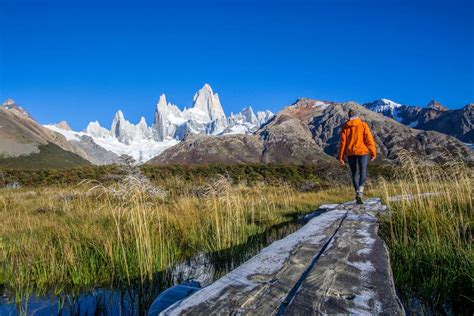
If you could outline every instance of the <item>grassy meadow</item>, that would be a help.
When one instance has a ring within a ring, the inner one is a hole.
[[[121,168],[117,166],[62,170],[37,170],[33,171],[5,170],[2,178],[28,184],[20,189],[0,190],[0,268],[0,284],[20,300],[30,291],[59,293],[67,289],[86,290],[94,286],[107,286],[147,280],[155,273],[197,253],[230,249],[244,243],[250,237],[278,224],[294,219],[295,215],[309,212],[324,203],[342,202],[354,198],[348,179],[339,175],[348,173],[345,169],[328,171],[312,166],[239,165],[235,166],[180,166],[158,167],[150,166]],[[406,299],[414,295],[442,310],[445,301],[459,309],[472,310],[474,277],[472,243],[473,224],[472,169],[461,163],[442,165],[420,163],[407,156],[395,168],[375,166],[371,168],[367,195],[382,197],[390,210],[381,217],[380,233],[389,248],[393,273],[397,287]],[[412,196],[408,199],[394,200],[392,196]]]
[[[346,201],[352,195],[349,187],[321,189],[318,180],[303,182],[302,187],[272,179],[271,183],[262,181],[234,181],[229,176],[217,175],[194,177],[192,182],[180,176],[169,175],[151,182],[133,167],[123,174],[128,174],[106,184],[93,180],[74,185],[38,186],[12,190],[3,189],[0,193],[0,214],[2,221],[0,228],[1,271],[0,282],[19,300],[33,290],[37,293],[59,293],[65,289],[86,290],[93,286],[108,286],[152,278],[153,274],[199,252],[208,252],[231,248],[245,242],[249,237],[280,223],[292,220],[296,214],[308,213],[322,203]]]

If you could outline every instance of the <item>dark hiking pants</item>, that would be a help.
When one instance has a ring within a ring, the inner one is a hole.
[[[368,159],[369,155],[365,155],[359,156],[355,155],[353,156],[349,156],[347,157],[351,172],[353,184],[354,187],[356,192],[359,192],[360,187],[365,185],[367,170]]]

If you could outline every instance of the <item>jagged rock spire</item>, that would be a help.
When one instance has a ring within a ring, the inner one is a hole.
[[[258,124],[258,120],[251,106],[248,106],[242,110],[242,115],[244,116],[244,120],[249,123],[257,125]]]
[[[218,119],[225,119],[226,117],[217,93],[213,93],[213,91],[210,85],[206,83],[195,95],[193,99],[193,108],[198,109],[202,111],[207,114],[210,121]]]
[[[174,138],[172,135],[175,131],[176,127],[171,124],[173,120],[180,120],[182,116],[182,111],[176,106],[172,104],[167,102],[165,94],[161,94],[159,100],[156,105],[153,127],[155,131],[156,138],[158,141],[162,141],[169,137]]]
[[[122,111],[117,111],[113,120],[110,131],[105,130],[96,122],[90,123],[86,130],[87,133],[94,136],[103,138],[112,137],[123,143],[128,144],[143,137],[147,139],[153,139],[159,142],[170,140],[181,140],[188,134],[218,134],[225,133],[229,127],[235,127],[234,130],[240,133],[249,133],[254,131],[273,114],[260,112],[255,113],[251,107],[248,107],[241,112],[227,119],[219,99],[218,93],[214,93],[209,84],[205,84],[195,95],[193,99],[192,107],[182,110],[168,101],[165,94],[161,94],[156,104],[152,127],[148,127],[145,119],[141,118],[138,124],[133,124],[126,120]]]

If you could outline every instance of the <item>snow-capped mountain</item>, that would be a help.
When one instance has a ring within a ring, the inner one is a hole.
[[[139,123],[135,125],[126,120],[121,110],[119,110],[115,115],[112,124],[110,132],[112,136],[122,143],[129,145],[137,141],[146,140],[154,140],[154,133],[152,128],[148,127],[145,118],[141,116]]]
[[[470,103],[461,109],[451,110],[434,100],[430,101],[425,107],[406,105],[402,105],[387,99],[381,99],[369,103],[365,103],[363,106],[371,110],[392,118],[403,124],[413,128],[424,130],[432,130],[444,133],[456,137],[462,141],[468,143],[474,143],[474,134],[471,129],[474,125],[474,108]]]
[[[394,118],[397,118],[397,114],[398,110],[402,105],[398,103],[392,101],[388,99],[383,99],[383,98],[370,103],[365,103],[364,106],[368,109],[378,113],[381,113],[386,116]]]
[[[342,103],[321,101],[305,98],[300,98],[293,104],[284,108],[277,114],[276,118],[263,125],[258,131],[250,135],[227,135],[220,137],[211,137],[187,138],[150,161],[150,164],[171,164],[248,163],[256,163],[313,164],[321,166],[334,164],[334,156],[338,149],[338,142],[333,139],[338,139],[342,126],[346,122],[349,109],[356,109],[365,122],[370,126],[376,140],[378,152],[382,159],[393,160],[398,159],[400,151],[407,150],[421,159],[428,161],[445,161],[453,158],[444,158],[441,153],[446,150],[452,153],[454,157],[470,161],[474,160],[474,154],[459,141],[441,133],[429,132],[408,128],[397,122],[365,108],[354,102],[346,102]],[[464,111],[466,116],[472,113]],[[250,116],[251,112],[245,111]]]
[[[399,103],[395,102],[391,100],[382,98],[383,99],[375,100],[375,101],[363,104],[363,106],[370,110],[381,114],[388,117],[392,118],[401,123],[407,125],[411,127],[416,127],[418,124],[418,113],[423,108],[413,106],[403,105]]]
[[[420,124],[432,119],[441,113],[449,110],[438,102],[434,100],[430,101],[425,107],[407,105],[403,105],[387,99],[380,99],[372,102],[363,104],[366,108],[373,111],[395,119],[400,122],[411,127],[416,127]]]
[[[214,157],[210,161],[215,162],[228,157],[229,153],[236,155],[236,161],[288,161],[288,152],[292,152],[294,146],[302,136],[304,145],[307,140],[312,143],[324,144],[332,134],[326,134],[325,129],[333,131],[346,119],[348,106],[359,107],[357,103],[348,104],[313,100],[302,98],[282,111],[278,119],[272,119],[275,115],[268,111],[255,113],[251,107],[246,107],[239,113],[226,116],[218,97],[207,84],[195,95],[191,107],[182,109],[168,102],[163,94],[156,105],[154,122],[150,127],[143,117],[136,124],[128,121],[122,111],[117,111],[109,128],[102,127],[97,121],[90,122],[85,130],[81,132],[73,131],[65,121],[52,125],[41,126],[25,110],[10,99],[4,102],[0,107],[0,124],[4,133],[0,136],[0,153],[9,157],[27,156],[44,152],[42,146],[53,145],[54,150],[65,154],[57,158],[64,163],[80,164],[88,161],[97,165],[121,162],[119,156],[124,154],[132,157],[141,164],[155,157],[154,162],[165,163],[172,163],[180,160],[186,162],[207,161],[204,157]],[[469,104],[460,109],[450,110],[433,100],[424,107],[404,105],[385,99],[364,104],[370,111],[363,108],[358,109],[365,120],[382,123],[373,128],[387,127],[377,132],[382,148],[393,144],[393,136],[400,140],[399,136],[408,130],[399,128],[399,124],[390,120],[378,120],[379,115],[372,112],[378,112],[396,119],[401,123],[420,130],[434,131],[453,136],[468,144],[474,143],[474,104]],[[432,150],[426,148],[427,139],[432,139],[437,147],[449,143],[459,149],[450,139],[443,138],[442,134],[437,133],[425,134],[411,130],[409,134],[418,133],[418,149],[425,153]],[[305,137],[306,129],[302,130],[298,119],[311,122],[312,130],[322,135]],[[184,137],[190,134],[213,134],[219,137]],[[271,130],[273,143],[269,145],[270,150],[264,145]],[[315,121],[308,118],[318,113],[327,113]],[[219,136],[227,134],[249,134],[253,135],[245,135]],[[397,146],[405,146],[404,142],[396,142]],[[342,111],[332,109],[337,106],[342,107]],[[174,155],[180,152],[184,155],[180,158]],[[337,113],[342,117],[327,116]],[[386,145],[384,139],[390,139]]]
[[[168,102],[164,93],[160,96],[155,109],[154,122],[150,127],[143,116],[136,125],[128,121],[121,110],[117,111],[113,119],[110,130],[101,126],[98,121],[90,122],[84,132],[76,132],[71,130],[65,121],[55,125],[44,125],[48,128],[64,135],[68,140],[78,142],[85,136],[92,138],[93,142],[104,149],[118,156],[125,154],[131,156],[138,162],[142,163],[158,155],[166,149],[178,143],[188,134],[220,135],[227,134],[248,134],[255,131],[274,116],[273,112],[267,111],[254,113],[251,107],[246,108],[236,115],[232,114],[227,118],[220,102],[219,97],[207,83],[194,96],[192,106],[182,110],[177,106]]]
[[[249,134],[255,131],[263,124],[270,120],[274,115],[271,111],[258,111],[256,115],[250,105],[235,115],[232,112],[227,119],[227,125],[226,129],[221,134]]]
[[[105,128],[101,126],[99,122],[98,121],[94,121],[89,123],[85,131],[85,133],[95,138],[106,138],[111,136],[111,132]]]
[[[156,106],[155,115],[155,119],[153,126],[158,141],[162,141],[170,139],[182,140],[187,133],[197,134],[216,135],[230,133],[250,133],[256,130],[262,124],[269,120],[274,114],[269,111],[254,113],[251,107],[247,107],[241,112],[236,115],[232,114],[227,118],[222,107],[218,96],[207,83],[194,95],[192,107],[182,111],[174,104],[167,102],[165,94],[161,95]]]

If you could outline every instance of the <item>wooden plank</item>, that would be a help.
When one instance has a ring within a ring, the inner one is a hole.
[[[172,306],[162,314],[167,315],[193,315],[226,314],[234,313],[245,314],[274,312],[279,306],[282,300],[308,265],[315,253],[319,251],[327,240],[335,231],[346,212],[345,210],[334,210],[313,219],[298,231],[280,240],[273,243],[248,261],[215,282],[191,296],[185,300]]]
[[[292,315],[345,314],[355,314],[400,315],[404,314],[403,308],[396,294],[390,267],[387,250],[383,242],[377,233],[378,223],[374,216],[367,214],[368,209],[352,208],[325,253],[312,270],[292,301],[286,309],[284,314]]]
[[[248,261],[212,284],[166,310],[162,315],[224,315],[228,314],[273,315],[305,315],[349,313],[364,314],[382,314],[399,315],[405,313],[396,295],[387,252],[384,243],[377,234],[378,226],[376,215],[386,209],[378,199],[368,199],[365,205],[359,206],[352,203],[325,206],[327,212],[318,212],[316,217],[308,216],[309,222],[298,231],[270,245]]]

